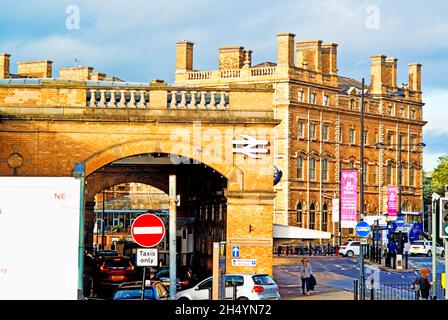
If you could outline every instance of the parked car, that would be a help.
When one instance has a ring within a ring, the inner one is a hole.
[[[177,269],[176,286],[176,291],[188,289],[194,286],[197,282],[197,277],[194,273],[191,268],[187,267],[181,267]],[[169,276],[169,268],[164,268],[155,273],[154,279],[162,281],[168,288],[170,283]]]
[[[431,256],[432,254],[432,241],[424,240],[419,240],[411,243],[410,247],[409,252],[412,255],[425,254],[423,255]],[[443,257],[445,256],[445,252],[444,248],[437,243],[436,244],[436,254],[441,256]]]
[[[142,286],[142,281],[135,281],[133,282],[126,282],[119,285],[114,294],[112,298],[114,300],[141,300]],[[169,292],[167,288],[159,281],[150,281],[146,280],[145,283],[145,287],[144,300],[167,300],[169,296]]]
[[[340,255],[348,257],[352,257],[356,255],[359,256],[360,252],[360,242],[358,241],[348,241],[341,246],[338,251]]]
[[[272,278],[266,274],[227,274],[225,279],[226,285],[226,295],[225,299],[233,299],[234,291],[234,285],[236,285],[237,291],[236,296],[237,300],[278,300],[281,298],[279,292],[278,286]],[[210,299],[210,291],[212,287],[213,278],[209,277],[193,287],[179,292],[176,295],[176,299],[181,300],[206,300]]]
[[[127,257],[105,257],[98,266],[95,273],[94,280],[94,288],[97,293],[102,292],[108,289],[114,289],[124,282],[135,281],[136,271],[134,266]]]

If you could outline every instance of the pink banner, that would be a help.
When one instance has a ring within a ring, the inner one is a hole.
[[[340,196],[341,204],[341,228],[355,228],[358,221],[357,209],[358,193],[357,195],[358,175],[358,170],[341,170],[341,192]]]
[[[397,211],[398,205],[397,207],[398,199],[397,200],[398,196],[397,197],[398,191],[398,187],[396,186],[388,186],[387,189],[388,197],[387,206],[388,218],[394,221],[397,217]]]

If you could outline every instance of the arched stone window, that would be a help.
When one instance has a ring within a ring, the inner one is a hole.
[[[310,158],[309,163],[310,168],[309,169],[309,179],[311,180],[315,180],[316,178],[315,170],[316,168],[316,160],[314,158]]]
[[[355,167],[355,161],[353,160],[351,160],[349,164],[349,169],[354,169]]]
[[[300,156],[298,156],[297,161],[297,179],[303,179],[303,158]]]
[[[392,185],[392,164],[390,161],[387,163],[386,172],[386,179],[387,185]]]
[[[315,213],[316,215],[315,205],[313,202],[310,206],[309,221],[309,227],[310,229],[314,229],[315,227]]]
[[[322,210],[322,231],[327,231],[328,219],[328,208],[327,204],[324,204]]]
[[[300,201],[297,205],[296,211],[297,217],[297,225],[298,227],[302,227],[303,221],[303,209],[302,204]]]

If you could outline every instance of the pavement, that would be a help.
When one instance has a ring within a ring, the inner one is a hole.
[[[301,280],[299,276],[299,267],[301,257],[295,256],[273,256],[273,275],[275,280],[278,285],[282,299],[293,300],[353,300],[353,294],[354,280],[358,280],[360,276],[359,257],[350,258],[338,256],[315,256],[307,257],[310,261],[314,275],[317,281],[316,290],[309,296],[302,295],[301,284]],[[397,285],[406,287],[418,276],[420,268],[427,267],[431,268],[431,258],[425,257],[413,257],[409,259],[409,269],[397,270],[373,263],[365,258],[365,273],[367,282],[373,278],[375,284],[390,288]],[[440,280],[440,272],[444,271],[443,263],[443,259],[438,258],[438,277]]]
[[[310,292],[310,295],[302,295],[301,281],[298,270],[298,266],[300,263],[300,258],[296,257],[274,257],[274,278],[279,287],[281,298],[287,300],[353,300],[353,293],[350,291],[342,289],[326,284],[327,281],[331,279],[341,279],[340,274],[318,271],[313,269],[313,274],[317,280],[318,284],[316,286],[315,290]],[[315,257],[309,260],[311,260],[324,259],[324,257]]]

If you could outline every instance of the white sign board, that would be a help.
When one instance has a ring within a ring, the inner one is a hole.
[[[0,177],[0,300],[76,300],[78,284],[78,262],[80,187],[80,181],[70,177]]]
[[[150,248],[151,249],[137,249],[137,253],[136,260],[137,266],[141,267],[156,266],[158,265],[158,251],[159,250]]]
[[[251,267],[255,267],[256,265],[256,259],[232,259],[232,266],[236,266]]]

